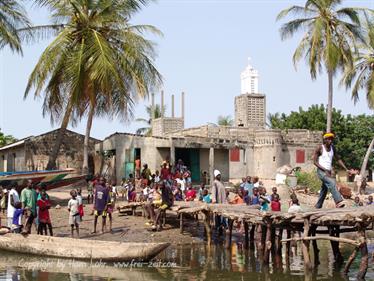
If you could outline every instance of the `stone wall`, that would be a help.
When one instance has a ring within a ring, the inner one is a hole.
[[[45,170],[47,165],[49,156],[52,151],[55,141],[56,143],[57,135],[59,130],[55,130],[38,136],[32,137],[25,141],[25,165],[28,170]],[[56,164],[58,169],[75,168],[79,174],[80,173],[83,165],[83,155],[84,135],[83,135],[67,130],[63,139],[57,159]],[[99,140],[91,138],[89,142],[89,152],[91,160],[89,164],[91,172],[93,172],[93,161],[94,147],[96,143],[99,143]]]
[[[265,95],[259,94],[244,94],[246,95],[235,96],[235,125],[237,126],[241,124],[245,127],[265,128],[266,114],[266,99]]]

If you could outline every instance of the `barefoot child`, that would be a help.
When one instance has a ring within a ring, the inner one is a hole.
[[[41,197],[37,202],[37,206],[39,207],[38,216],[39,223],[38,226],[38,234],[43,235],[43,232],[46,236],[47,234],[47,225],[51,236],[53,236],[52,226],[50,217],[49,210],[51,206],[50,202],[47,197],[47,193],[44,189],[41,193]]]
[[[77,197],[77,193],[75,189],[70,192],[71,198],[68,203],[69,219],[69,223],[71,227],[71,237],[74,237],[74,226],[77,234],[77,237],[79,237],[79,228],[80,218],[78,209],[79,207],[79,203],[76,197]]]

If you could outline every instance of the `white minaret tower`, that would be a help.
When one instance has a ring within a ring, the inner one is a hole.
[[[248,65],[245,69],[241,74],[241,94],[258,94],[258,77],[259,79],[258,71],[253,68],[249,63],[250,59],[252,58],[248,58]]]

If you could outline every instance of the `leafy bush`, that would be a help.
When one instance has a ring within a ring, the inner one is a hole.
[[[297,180],[297,184],[302,187],[308,188],[309,190],[310,191],[314,193],[318,193],[320,189],[321,185],[321,182],[317,175],[315,171],[311,171],[313,172],[300,172],[296,173]]]

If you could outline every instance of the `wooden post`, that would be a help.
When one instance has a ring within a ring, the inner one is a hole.
[[[356,247],[350,256],[344,269],[344,274],[347,275],[349,271],[350,267],[354,260],[357,255],[358,252],[360,248],[358,247]]]
[[[231,219],[228,219],[228,227],[226,231],[226,235],[225,239],[226,245],[225,245],[228,250],[231,246],[232,240],[232,234],[233,222],[235,222]]]
[[[309,249],[310,241],[306,240],[303,240],[302,247],[303,254],[304,260],[305,269],[308,270],[312,269],[312,265],[310,260]],[[310,223],[308,218],[304,219],[304,237],[308,237],[309,232],[310,228]]]
[[[289,264],[289,259],[291,251],[291,241],[288,241],[286,244],[286,262],[288,261]],[[287,230],[287,239],[290,239],[291,237],[291,232],[288,228]]]
[[[365,226],[361,225],[359,227],[358,235],[360,240],[364,242],[360,245],[361,260],[359,270],[357,274],[357,280],[364,280],[368,267],[368,250],[366,241]]]
[[[340,252],[339,246],[339,242],[335,241],[330,241],[330,242],[335,260],[337,263],[341,263],[343,262],[343,258]],[[340,236],[339,231],[339,227],[335,226],[330,226],[329,228],[329,232],[330,236],[334,237],[338,237]]]
[[[249,238],[250,245],[249,246],[251,250],[254,250],[255,248],[254,242],[255,238],[255,233],[256,225],[254,224],[252,224],[251,227]]]
[[[264,262],[265,264],[269,264],[270,250],[271,252],[272,245],[271,236],[272,230],[272,226],[270,221],[268,221],[266,227],[266,235],[264,247],[265,247],[264,252]]]
[[[209,168],[210,182],[210,186],[212,186],[214,179],[214,172],[213,174],[214,170],[214,147],[210,147],[209,152]]]
[[[183,233],[183,213],[180,213],[180,233]]]
[[[244,223],[244,228],[245,232],[244,237],[244,249],[246,249],[246,251],[249,247],[249,227],[248,222],[244,222],[246,221],[242,222]]]
[[[316,240],[313,240],[312,242],[314,258],[314,265],[317,266],[320,264],[319,257],[319,252],[318,245]],[[312,226],[311,231],[311,236],[316,236],[316,232],[317,226]]]
[[[209,246],[211,242],[211,233],[210,218],[209,211],[205,211],[203,212],[204,216],[204,226],[207,238],[207,242]]]
[[[278,269],[282,269],[282,244],[281,242],[283,234],[283,228],[279,228],[281,229],[278,229],[278,233],[276,234],[275,247],[275,262],[276,266]]]

